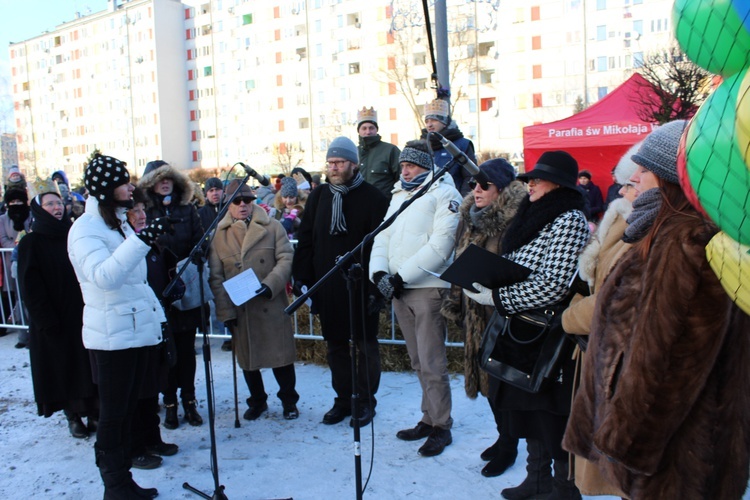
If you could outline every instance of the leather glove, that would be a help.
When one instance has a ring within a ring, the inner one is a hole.
[[[143,242],[150,246],[155,242],[158,237],[170,231],[171,229],[171,224],[168,217],[161,217],[156,219],[155,219],[148,225],[140,231],[137,235]]]
[[[296,298],[297,297],[301,296],[304,292],[303,293],[302,288],[306,286],[302,281],[297,280],[293,283],[292,287],[292,291]]]
[[[477,293],[473,292],[467,289],[463,289],[464,295],[478,303],[483,305],[494,306],[494,303],[492,295],[492,289],[487,288],[480,284],[475,282],[472,285],[475,289],[480,291]]]
[[[226,328],[229,329],[230,333],[233,333],[237,326],[237,319],[232,318],[234,319],[230,319],[223,322]]]
[[[379,313],[384,306],[384,300],[379,296],[375,294],[370,294],[367,299],[367,303],[366,312],[368,316]]]
[[[259,296],[269,299],[272,297],[272,290],[266,285],[261,283],[261,287],[255,291],[256,295]]]
[[[195,265],[199,267],[202,262],[205,262],[202,251],[196,251],[191,258],[191,262]]]

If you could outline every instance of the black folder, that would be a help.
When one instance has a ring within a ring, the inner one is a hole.
[[[532,270],[471,243],[464,251],[439,277],[444,280],[474,292],[478,292],[471,286],[475,282],[492,289],[510,285],[524,280],[531,274]]]

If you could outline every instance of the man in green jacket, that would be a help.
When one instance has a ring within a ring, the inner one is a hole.
[[[394,183],[399,180],[400,172],[399,157],[400,151],[397,146],[383,141],[378,133],[379,129],[377,122],[377,112],[372,108],[363,107],[357,114],[357,129],[359,136],[358,152],[360,161],[359,170],[366,182],[376,187],[390,200]]]

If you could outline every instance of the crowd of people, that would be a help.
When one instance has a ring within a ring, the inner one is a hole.
[[[233,351],[249,391],[244,420],[257,421],[270,407],[261,369],[273,372],[284,419],[298,419],[293,324],[284,312],[292,295],[303,296],[316,284],[309,311],[319,316],[334,395],[321,424],[367,426],[375,419],[382,364],[377,336],[383,308],[392,308],[422,391],[417,424],[394,432],[397,439],[422,442],[416,452],[425,458],[439,455],[453,442],[453,418],[445,340],[446,327],[452,322],[463,332],[465,393],[468,398],[487,397],[498,439],[481,453],[483,477],[499,476],[515,463],[522,438],[528,449],[525,480],[499,493],[505,499],[576,499],[582,494],[642,498],[742,498],[750,471],[750,408],[743,395],[750,378],[750,319],[727,296],[706,260],[705,246],[718,229],[688,202],[677,177],[677,150],[687,122],[679,120],[658,127],[611,168],[613,183],[605,196],[569,152],[547,151],[521,175],[502,157],[482,162],[475,180],[445,150],[436,133],[452,142],[474,162],[474,149],[450,115],[448,103],[439,99],[426,106],[424,135],[400,148],[382,141],[374,108],[361,108],[356,126],[360,144],[342,136],[329,142],[324,180],[298,167],[273,185],[254,189],[238,180],[207,178],[200,191],[180,169],[162,160],[151,161],[136,184],[123,161],[99,154],[90,160],[84,175],[85,206],[72,194],[64,172],[28,186],[20,171],[7,179],[0,228],[0,245],[16,249],[2,269],[13,269],[20,287],[20,302],[3,282],[3,312],[24,306],[30,327],[17,346],[29,348],[35,400],[40,417],[63,411],[73,438],[96,434],[94,453],[108,499],[154,498],[159,491],[134,483],[130,468],[156,468],[180,446],[163,441],[160,428],[203,425],[195,385],[195,338],[211,314],[232,334],[223,348]],[[472,244],[525,268],[525,278],[495,286],[475,282],[470,290],[439,278]],[[503,359],[523,372],[547,362],[545,381],[532,389],[503,373],[484,371],[486,332],[496,321],[505,325]],[[519,339],[518,321],[542,312],[548,321],[532,340]],[[258,281],[249,298],[238,303],[224,283],[239,278]],[[563,338],[555,357],[538,344],[553,336]],[[184,266],[198,273],[175,278]],[[205,268],[205,290],[195,283]],[[342,271],[327,275],[339,263]]]

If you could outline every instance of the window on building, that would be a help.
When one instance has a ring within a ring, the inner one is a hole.
[[[243,25],[253,24],[253,17],[252,13],[247,13],[249,14],[244,14],[242,17],[242,21]]]
[[[540,7],[538,6],[532,6],[531,9],[531,21],[536,21],[540,20]]]
[[[532,50],[540,50],[541,48],[541,36],[537,35],[539,36],[533,36],[532,39]]]
[[[278,97],[277,100],[277,108],[279,109],[283,109],[284,107],[284,101],[283,97]]]
[[[494,70],[482,70],[480,73],[480,83],[483,84],[489,84],[493,83],[494,74]]]
[[[415,89],[420,90],[426,90],[427,88],[427,79],[425,78],[414,79],[414,85]]]
[[[211,66],[207,66],[203,68],[204,77],[211,76],[212,74],[212,68]]]
[[[300,118],[298,122],[298,125],[300,129],[308,129],[310,125],[309,122],[309,118],[305,117],[306,118]]]
[[[597,57],[596,62],[597,60],[597,71],[602,72],[607,70],[607,57],[605,56],[599,56],[601,57]]]
[[[643,56],[643,52],[635,52],[637,53],[633,53],[632,58],[633,64],[633,68],[638,68],[642,67],[644,63]]]
[[[306,48],[304,47],[296,49],[296,53],[298,57],[299,60],[305,59],[307,56]]]
[[[417,53],[413,55],[414,65],[425,65],[426,63],[426,54],[424,53]],[[395,58],[394,61],[394,68],[390,68],[390,63],[392,58],[389,57],[389,69],[394,69],[395,67]]]
[[[284,120],[280,120],[278,123],[278,131],[280,132],[284,132],[285,130]]]
[[[532,94],[532,104],[534,108],[538,108],[543,107],[542,97],[542,93],[536,93]]]
[[[539,63],[539,65],[533,65],[532,68],[532,78],[534,79],[538,79],[542,78],[542,67]]]
[[[198,133],[196,130],[192,130],[194,131],[191,131],[191,141],[195,142],[196,141],[198,140]]]
[[[597,10],[606,10],[607,6],[607,4],[606,0],[597,0],[596,6]]]
[[[276,78],[276,82],[277,86],[282,86],[283,84],[283,80],[282,75],[277,75]]]
[[[641,20],[634,20],[633,23],[633,31],[639,34],[639,35],[643,35],[643,21]]]
[[[616,67],[616,60],[614,56],[610,56],[609,58],[608,56],[608,69],[615,69]]]
[[[606,25],[598,25],[596,29],[596,40],[598,41],[602,41],[606,40]]]
[[[255,81],[251,79],[252,80],[246,80],[245,83],[245,89],[249,91],[255,89]]]
[[[598,87],[597,91],[598,97],[599,101],[600,100],[605,97],[608,93],[608,87]]]
[[[391,95],[395,95],[397,92],[396,83],[394,82],[389,82],[388,85],[388,94]]]
[[[469,99],[468,103],[469,107],[469,112],[471,113],[475,113],[477,110],[477,103],[476,99]]]
[[[496,99],[495,97],[489,97],[487,98],[482,98],[480,102],[481,107],[481,111],[487,111],[493,107]]]
[[[358,62],[354,62],[349,64],[349,74],[359,74],[360,72],[360,63]]]

